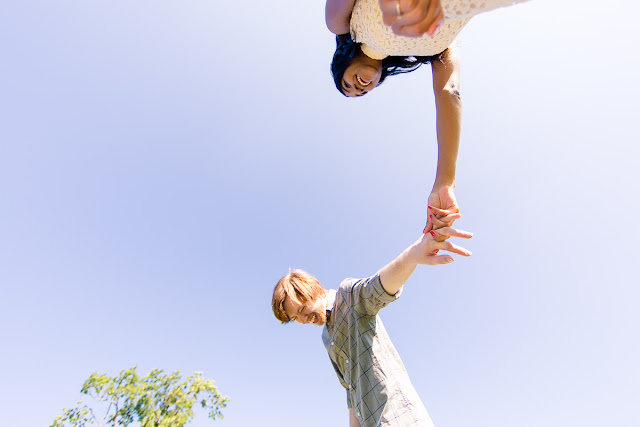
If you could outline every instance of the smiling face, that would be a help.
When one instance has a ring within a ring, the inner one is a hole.
[[[368,57],[364,53],[359,52],[346,69],[343,76],[341,88],[343,93],[347,96],[352,97],[362,96],[375,88],[380,80],[382,72],[382,62]]]
[[[284,309],[290,321],[296,321],[302,324],[307,324],[311,323],[320,326],[324,325],[326,322],[326,297],[322,296],[303,302],[294,297],[288,296],[284,302]]]

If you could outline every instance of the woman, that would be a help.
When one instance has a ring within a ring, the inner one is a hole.
[[[386,76],[415,70],[424,62],[429,62],[443,53],[453,42],[460,31],[474,15],[524,0],[327,0],[325,13],[327,26],[337,36],[337,46],[332,69],[338,90],[348,96],[361,96],[376,87]],[[364,61],[362,73],[344,73],[346,67],[339,65],[348,62],[356,65]],[[342,80],[338,78],[341,74],[346,74]],[[405,37],[415,35],[420,37]]]
[[[438,143],[438,166],[434,186],[428,200],[430,206],[441,210],[430,209],[428,220],[424,232],[434,229],[434,219],[440,219],[450,226],[459,210],[454,194],[456,167],[461,125],[461,102],[459,86],[459,59],[457,49],[452,45],[459,32],[474,15],[522,0],[327,0],[325,13],[327,26],[336,36],[337,46],[331,66],[334,81],[338,90],[347,97],[358,97],[366,94],[383,82],[387,76],[414,71],[424,63],[431,63],[436,107],[436,128]]]

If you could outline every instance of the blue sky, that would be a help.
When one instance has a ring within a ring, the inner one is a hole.
[[[435,172],[434,104],[428,67],[390,80],[364,99],[348,100],[335,91],[328,70],[334,42],[324,25],[323,2],[94,1],[16,2],[4,5],[0,17],[1,84],[0,111],[0,302],[0,425],[41,427],[78,400],[81,383],[93,372],[113,374],[136,364],[143,373],[156,367],[184,372],[203,371],[231,401],[219,426],[347,425],[346,399],[325,353],[317,326],[279,325],[270,311],[270,294],[277,279],[291,267],[309,270],[330,288],[345,278],[373,275],[419,236],[425,221],[426,201]],[[640,391],[637,256],[640,173],[638,167],[639,38],[635,30],[638,6],[626,1],[564,3],[536,0],[474,18],[460,35],[464,118],[456,194],[464,215],[456,226],[476,233],[467,246],[475,255],[446,266],[420,268],[406,285],[402,298],[380,314],[434,422],[440,426],[637,426]],[[211,425],[201,415],[191,425]]]

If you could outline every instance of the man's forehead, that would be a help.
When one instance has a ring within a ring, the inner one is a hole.
[[[300,301],[294,296],[287,295],[287,296],[284,301],[283,306],[284,309],[286,313],[289,317],[297,312],[298,308],[302,305]]]

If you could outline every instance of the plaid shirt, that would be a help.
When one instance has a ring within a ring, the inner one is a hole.
[[[378,273],[374,276],[366,279],[347,279],[342,282],[338,290],[329,292],[327,307],[332,309],[328,321],[323,330],[322,339],[341,384],[347,391],[347,403],[349,408],[353,407],[356,415],[362,427],[392,426],[403,427],[413,426],[432,427],[433,423],[412,384],[401,360],[389,338],[377,313],[382,308],[399,297],[400,291],[395,295],[390,295],[383,289]]]

